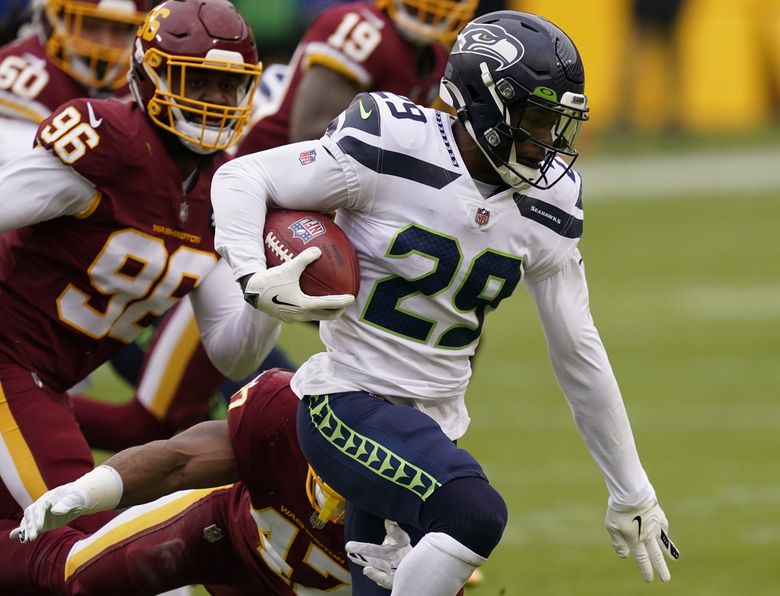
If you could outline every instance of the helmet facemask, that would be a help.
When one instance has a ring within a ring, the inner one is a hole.
[[[152,47],[138,61],[142,63],[145,72],[156,88],[153,96],[146,106],[147,113],[158,126],[177,136],[188,149],[199,154],[207,154],[226,149],[236,143],[249,119],[252,100],[262,71],[261,64],[246,64],[239,53],[225,50],[212,49],[202,58],[167,54]],[[219,86],[234,97],[226,104],[203,101],[187,96],[203,82],[217,76]],[[139,43],[135,51],[142,51]]]
[[[46,21],[44,28],[47,33],[45,47],[48,58],[69,75],[84,86],[98,90],[109,90],[116,89],[126,84],[126,77],[129,65],[130,51],[136,30],[143,20],[144,14],[136,10],[136,4],[130,0],[103,0],[98,3],[69,0],[48,0],[43,10]]]
[[[306,484],[306,490],[309,501],[314,510],[310,518],[310,522],[316,529],[322,529],[329,522],[337,524],[343,524],[345,512],[345,500],[336,492],[320,479],[311,466],[309,465]]]
[[[380,0],[379,6],[386,10],[400,31],[412,42],[421,45],[429,44],[436,41],[447,43],[455,39],[457,33],[473,16],[479,0]]]
[[[486,62],[480,62],[482,81],[488,91],[493,104],[482,108],[493,114],[493,124],[481,127],[475,126],[466,102],[454,84],[443,78],[441,93],[443,100],[457,110],[458,117],[503,181],[510,186],[521,189],[530,186],[541,189],[550,188],[570,170],[579,155],[574,147],[582,123],[588,119],[587,99],[585,95],[566,91],[560,99],[554,90],[547,87],[538,87],[532,90],[524,87],[510,77],[504,77],[495,82]],[[544,149],[544,157],[536,167],[518,161],[517,144],[528,142]],[[552,180],[548,175],[558,154],[569,158],[566,167]],[[549,135],[544,137],[534,136],[534,131],[549,129]]]
[[[571,169],[577,154],[575,143],[582,122],[588,119],[587,99],[584,94],[585,78],[582,61],[574,44],[560,28],[540,16],[514,11],[498,11],[476,18],[459,33],[441,81],[440,94],[443,101],[454,108],[459,120],[504,182],[518,189],[529,187],[549,189]],[[563,163],[556,158],[559,154],[570,163]]]

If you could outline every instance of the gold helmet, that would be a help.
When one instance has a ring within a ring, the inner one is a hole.
[[[186,147],[196,153],[207,154],[230,147],[237,142],[249,119],[252,101],[262,69],[252,33],[246,21],[228,0],[167,0],[153,9],[138,30],[131,59],[130,88],[135,98],[156,125],[179,138]],[[215,78],[221,87],[230,88],[231,102],[223,104],[192,97],[188,89]]]
[[[131,49],[135,31],[144,18],[147,0],[42,0],[37,12],[47,56],[50,60],[74,79],[86,87],[98,90],[116,89],[125,84]]]
[[[378,0],[377,5],[388,13],[398,27],[408,38],[417,43],[430,43],[438,41],[446,44],[454,40],[458,32],[473,16],[478,4],[478,0]]]
[[[327,522],[339,524],[343,524],[345,509],[345,500],[336,492],[320,479],[311,466],[309,466],[307,475],[306,490],[310,503],[315,510],[309,521],[315,528],[320,529],[324,527]]]

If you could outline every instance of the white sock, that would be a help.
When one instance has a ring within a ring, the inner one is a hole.
[[[447,534],[435,532],[426,534],[401,562],[395,574],[392,592],[392,596],[410,596],[414,595],[437,596],[454,596],[464,584],[474,570],[484,563],[486,559],[478,555]]]

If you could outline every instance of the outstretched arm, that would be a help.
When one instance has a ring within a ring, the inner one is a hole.
[[[166,441],[157,441],[125,450],[115,455],[100,466],[75,481],[50,490],[25,509],[24,516],[18,528],[11,532],[10,537],[25,542],[35,540],[39,534],[62,526],[84,515],[150,501],[178,490],[218,486],[236,481],[238,477],[235,458],[230,441],[227,421],[209,421],[197,425]]]
[[[604,474],[610,497],[610,504],[626,508],[641,504],[654,496],[653,489],[641,464],[619,388],[602,342],[590,313],[587,285],[579,251],[575,248],[570,253],[560,270],[541,281],[527,280],[527,284],[542,321],[554,372],[588,448]]]
[[[227,422],[220,420],[200,423],[167,440],[154,442],[120,451],[103,464],[116,470],[122,479],[123,489],[118,507],[125,507],[150,501],[178,490],[213,487],[238,481],[235,458],[230,441]]]
[[[606,525],[615,550],[621,558],[630,555],[635,559],[644,581],[652,581],[655,571],[663,582],[671,578],[664,557],[679,558],[679,553],[667,535],[668,522],[657,501],[654,490],[640,462],[626,410],[605,349],[590,315],[587,285],[579,251],[574,248],[558,272],[542,280],[529,280],[528,287],[541,317],[555,374],[589,450],[604,474],[609,493]]]

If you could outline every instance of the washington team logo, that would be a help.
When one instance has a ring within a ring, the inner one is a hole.
[[[306,244],[313,239],[325,233],[326,230],[324,225],[318,220],[311,217],[304,217],[291,224],[288,228],[293,232],[293,237],[302,240],[304,244]]]
[[[455,47],[451,53],[456,54],[476,54],[496,60],[501,65],[495,70],[502,70],[520,61],[525,53],[525,49],[522,43],[516,38],[508,33],[503,27],[493,24],[481,24],[467,27],[458,35]]]

